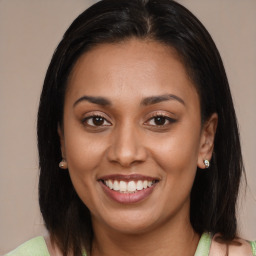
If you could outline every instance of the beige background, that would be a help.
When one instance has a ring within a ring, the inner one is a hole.
[[[74,18],[88,6],[97,1],[73,0],[0,0],[0,208],[0,254],[6,252],[32,237],[45,233],[38,208],[37,197],[37,182],[38,176],[36,138],[36,116],[39,96],[45,73],[52,54],[63,33]],[[212,35],[222,55],[232,90],[240,126],[243,151],[248,181],[248,188],[246,197],[242,196],[239,205],[240,220],[239,225],[242,236],[248,239],[256,239],[256,174],[255,167],[256,145],[256,40],[256,0],[179,0],[200,18]]]

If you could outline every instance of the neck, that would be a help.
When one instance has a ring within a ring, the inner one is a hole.
[[[112,256],[119,255],[128,256],[142,255],[153,256],[159,255],[163,256],[186,255],[194,255],[200,236],[193,230],[188,217],[184,222],[184,217],[181,221],[169,222],[167,221],[153,230],[130,234],[108,229],[110,228],[103,228],[102,225],[94,225],[94,238],[92,250],[92,256]]]

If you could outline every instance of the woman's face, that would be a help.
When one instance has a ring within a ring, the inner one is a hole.
[[[90,210],[94,227],[108,228],[128,233],[136,233],[148,231],[167,223],[171,224],[175,220],[182,220],[189,221],[190,192],[198,166],[204,168],[203,159],[210,159],[216,121],[211,121],[208,125],[201,127],[200,105],[198,95],[194,86],[188,77],[184,67],[173,49],[156,42],[132,39],[121,43],[100,45],[81,56],[71,74],[65,99],[63,129],[59,129],[63,156],[67,161],[72,182],[80,198]]]

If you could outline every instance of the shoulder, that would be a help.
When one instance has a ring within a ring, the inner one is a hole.
[[[255,256],[256,254],[255,242],[250,242],[240,238],[236,238],[230,242],[224,242],[220,239],[219,239],[218,235],[215,235],[212,240],[209,256],[223,256],[227,255],[232,256]]]
[[[38,236],[24,243],[18,247],[14,250],[6,254],[5,256],[50,256],[50,254],[49,254],[45,240],[42,236]]]

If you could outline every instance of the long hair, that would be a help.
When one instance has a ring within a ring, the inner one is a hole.
[[[224,239],[229,240],[233,239],[237,233],[236,204],[241,175],[243,168],[240,143],[236,117],[228,82],[222,61],[218,51],[210,35],[198,19],[189,11],[179,4],[171,0],[104,0],[95,4],[78,16],[65,33],[53,56],[46,75],[40,100],[37,125],[40,174],[39,187],[39,198],[40,208],[47,228],[53,240],[58,244],[64,255],[71,251],[76,255],[81,255],[83,248],[90,253],[93,236],[90,213],[88,209],[79,198],[73,186],[68,172],[60,171],[58,164],[61,159],[60,143],[57,131],[58,124],[62,124],[64,99],[68,78],[73,67],[80,56],[94,47],[106,43],[116,43],[133,38],[141,40],[150,39],[171,47],[177,51],[198,93],[200,100],[202,125],[214,113],[218,114],[218,125],[215,138],[213,158],[211,166],[206,172],[198,169],[191,193],[190,219],[194,230],[200,234],[206,231],[214,233],[220,232]]]

